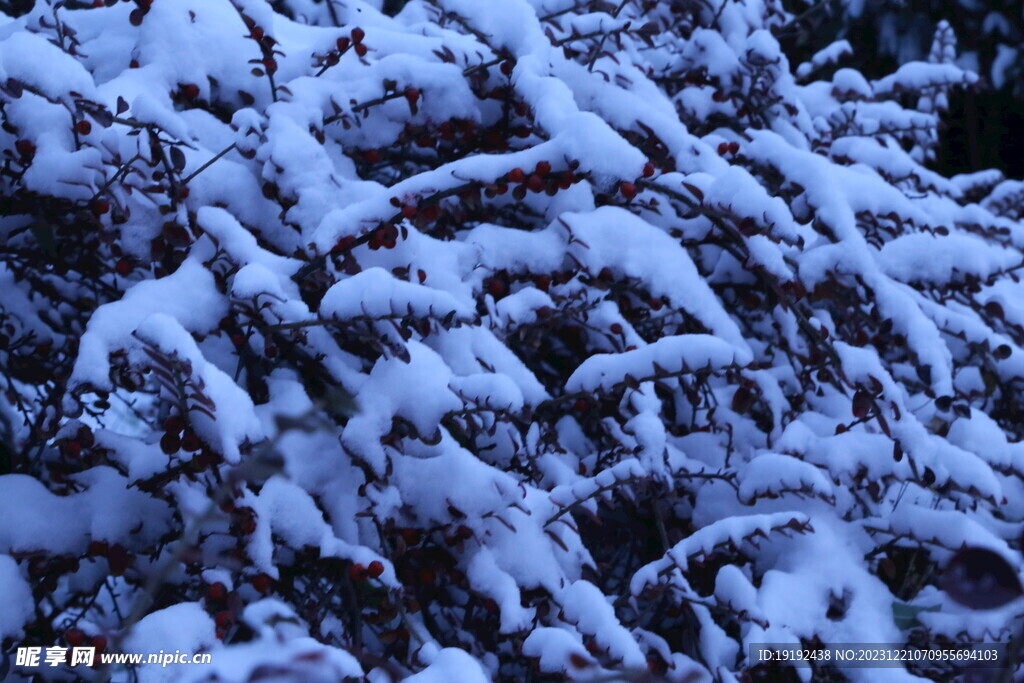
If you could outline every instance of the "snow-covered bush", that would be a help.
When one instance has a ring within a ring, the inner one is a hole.
[[[951,30],[960,40],[962,49],[956,59],[960,65],[978,72],[996,89],[1007,88],[1019,98],[1024,96],[1024,71],[1020,68],[1024,43],[1024,4],[1019,0],[1002,0],[998,2],[967,0],[920,0],[893,2],[889,0],[802,0],[796,3],[802,9],[794,14],[779,35],[810,45],[828,36],[857,42],[858,37],[870,39],[875,50],[858,55],[863,60],[895,59],[900,63],[927,59],[936,29]]]
[[[944,565],[966,544],[975,549],[969,576],[1018,588],[1024,469],[1024,318],[1022,184],[989,171],[947,179],[926,168],[945,92],[977,79],[946,58],[908,64],[879,81],[842,68],[825,81],[816,74],[848,45],[791,66],[772,34],[792,21],[778,1],[410,0],[393,18],[363,0],[167,0],[39,2],[0,26],[0,97],[3,217],[0,221],[1,635],[6,653],[18,644],[93,643],[112,651],[211,651],[213,666],[136,670],[141,679],[484,681],[488,680],[787,680],[747,658],[747,643],[1006,641],[1018,601],[975,612],[961,589],[942,590]],[[847,670],[851,680],[895,681],[948,674],[923,668]],[[985,575],[990,558],[1002,558],[1012,570]]]

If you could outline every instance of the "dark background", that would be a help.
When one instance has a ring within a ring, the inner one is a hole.
[[[796,16],[805,16],[797,32],[779,37],[791,64],[795,66],[835,40],[846,38],[855,52],[839,65],[860,70],[870,80],[890,74],[903,62],[913,59],[926,59],[936,27],[941,20],[948,21],[956,34],[959,54],[968,51],[976,53],[983,82],[979,87],[950,94],[950,109],[944,114],[935,169],[945,176],[997,167],[1008,177],[1024,178],[1024,76],[1020,61],[1024,56],[1024,4],[1018,0],[977,2],[953,0],[909,0],[902,2],[867,0],[860,16],[850,16],[841,0],[808,3],[786,0],[783,5]],[[991,65],[1000,45],[1019,50],[1021,55],[1008,71],[1007,82],[997,89],[991,82]],[[1003,30],[994,32],[993,25],[999,25]]]

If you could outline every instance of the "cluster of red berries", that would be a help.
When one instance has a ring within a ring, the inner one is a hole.
[[[459,525],[451,535],[445,536],[445,544],[449,546],[456,546],[473,537],[474,535],[471,529],[464,525]]]
[[[103,653],[106,649],[108,643],[105,637],[98,635],[90,637],[81,629],[77,627],[73,627],[66,630],[64,634],[64,638],[67,644],[72,648],[88,646],[95,648],[97,654]],[[71,656],[70,651],[67,656]]]
[[[732,154],[736,154],[739,150],[739,144],[734,141],[730,142],[724,142],[720,143],[717,147],[717,151],[719,155]]]
[[[363,57],[367,54],[368,48],[363,42],[365,35],[364,30],[356,26],[350,33],[351,40],[356,53],[359,57]]]
[[[396,246],[399,233],[397,227],[393,223],[388,223],[381,226],[372,232],[368,241],[368,244],[371,250],[386,249],[391,249]]]
[[[474,121],[470,119],[452,119],[452,121],[444,121],[438,127],[437,132],[442,140],[450,142],[456,139],[457,131],[463,141],[472,139],[476,133],[476,125]]]
[[[67,458],[74,459],[79,458],[83,450],[88,450],[96,443],[92,429],[83,424],[77,431],[74,437],[60,440],[58,442],[58,447],[62,455]]]
[[[236,507],[232,504],[227,511],[230,512],[232,519],[232,527],[235,531],[245,535],[251,535],[256,531],[257,525],[257,517],[255,511],[250,507]]]
[[[111,575],[118,576],[123,575],[126,570],[134,563],[135,557],[121,544],[110,544],[106,541],[100,540],[94,540],[90,542],[87,551],[87,556],[91,558],[97,558],[102,557],[107,559],[108,564]]]
[[[325,67],[333,66],[339,63],[341,57],[354,47],[356,54],[360,57],[364,57],[367,53],[368,49],[366,45],[362,42],[365,36],[365,32],[359,27],[352,29],[349,36],[342,36],[338,38],[335,43],[335,49],[324,55],[321,59],[321,64]]]
[[[349,569],[349,577],[352,581],[357,583],[365,581],[368,579],[375,579],[380,577],[384,571],[384,567],[381,562],[376,560],[371,562],[367,566],[357,563],[353,563]]]
[[[524,198],[527,191],[537,193],[544,192],[551,197],[560,190],[566,190],[573,184],[582,180],[583,176],[576,175],[571,169],[558,173],[553,173],[551,164],[546,161],[539,161],[529,176],[522,168],[516,167],[507,173],[504,180],[516,186],[512,192],[514,198],[518,200]],[[506,182],[500,181],[492,188],[494,194],[504,194],[508,189]]]
[[[160,441],[161,450],[168,455],[172,455],[181,450],[188,452],[196,452],[202,448],[202,443],[197,435],[191,430],[187,428],[186,422],[183,416],[176,414],[166,418],[163,424],[164,433]]]
[[[397,197],[392,197],[390,203],[395,207],[400,209],[400,216],[405,219],[412,220],[419,219],[428,223],[436,221],[440,214],[440,206],[435,203],[428,204],[421,207],[414,203],[408,202],[404,202]]]

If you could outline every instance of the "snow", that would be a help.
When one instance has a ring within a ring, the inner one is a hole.
[[[566,383],[566,391],[572,393],[582,391],[589,392],[599,389],[608,390],[630,377],[635,379],[656,377],[660,375],[708,369],[715,370],[732,364],[743,365],[746,355],[738,352],[727,342],[709,335],[690,334],[663,338],[648,346],[616,355],[600,355],[589,358],[575,370]]]
[[[180,651],[191,654],[210,649],[216,641],[214,622],[199,603],[182,602],[149,614],[141,619],[131,630],[125,638],[122,646],[124,652],[151,653]],[[197,666],[181,664],[166,666],[151,664],[140,669],[139,681],[154,682],[179,680],[187,669]]]
[[[1008,639],[1022,605],[972,612],[939,589],[946,561],[961,548],[987,548],[1020,574],[1024,498],[1020,379],[1024,377],[1023,182],[989,168],[942,176],[940,123],[957,87],[982,85],[965,66],[976,62],[997,85],[1012,77],[1006,18],[977,18],[995,45],[958,56],[951,24],[939,23],[929,54],[913,55],[888,9],[877,16],[879,47],[899,55],[900,67],[871,80],[844,60],[865,50],[853,31],[794,66],[782,34],[798,19],[776,4],[742,0],[684,11],[675,3],[573,3],[566,0],[411,0],[393,17],[376,1],[162,0],[95,7],[40,2],[18,19],[0,11],[0,91],[3,210],[0,223],[0,535],[0,636],[19,643],[44,615],[59,642],[71,622],[123,650],[210,652],[210,667],[139,667],[138,680],[478,681],[527,679],[614,680],[652,668],[667,681],[736,681],[751,677],[745,646],[757,641],[900,642],[912,636],[893,619],[893,605],[922,608],[916,635]],[[886,572],[900,549],[914,552],[924,572],[895,591]],[[851,681],[914,681],[904,669],[851,670]],[[127,615],[152,590],[153,600],[130,626]],[[846,19],[865,9],[846,1]]]
[[[565,589],[558,598],[567,621],[575,625],[582,633],[593,636],[600,647],[607,650],[611,657],[622,662],[627,667],[638,667],[644,665],[645,659],[637,644],[628,631],[619,623],[612,605],[608,603],[599,589],[589,582],[580,579]]]
[[[487,683],[490,679],[481,668],[479,663],[466,652],[457,648],[444,648],[438,652],[431,663],[423,670],[404,679],[410,683]]]
[[[108,355],[116,348],[131,345],[132,333],[150,316],[161,314],[173,319],[181,328],[202,333],[212,330],[227,311],[227,304],[213,286],[213,275],[195,260],[186,260],[178,270],[165,278],[140,282],[131,288],[120,300],[107,304],[96,311],[80,341],[80,349],[72,377],[72,383],[110,390],[111,384],[108,375]]]
[[[34,612],[34,603],[30,586],[23,576],[16,561],[8,555],[0,555],[0,583],[3,587],[2,593],[4,609],[0,614],[0,635],[4,638],[12,638],[20,636],[23,632],[23,628],[31,619]]]
[[[382,268],[377,267],[366,270],[333,286],[324,297],[320,306],[321,314],[340,319],[410,315],[444,318],[450,315],[456,316],[461,320],[471,320],[474,313],[448,293],[397,279]]]

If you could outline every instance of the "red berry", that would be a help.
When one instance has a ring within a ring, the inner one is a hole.
[[[654,166],[651,162],[647,162],[643,168],[643,177],[648,178],[653,176],[655,172]]]
[[[420,283],[424,283],[427,278],[427,274],[424,270],[420,269],[419,269],[417,273],[418,279]]]
[[[91,646],[96,649],[97,653],[101,653],[104,652],[107,646],[107,640],[102,636],[95,636],[91,639],[90,644]]]
[[[240,523],[239,527],[241,532],[245,535],[250,535],[256,532],[257,525],[255,519],[251,516],[246,516]]]
[[[131,60],[129,64],[129,68],[133,69],[137,69],[141,66],[137,60],[133,59],[134,60]]]
[[[349,235],[341,238],[332,250],[332,253],[340,253],[349,250],[354,246],[355,242],[354,236]]]
[[[133,270],[133,266],[130,260],[126,258],[122,258],[115,264],[115,269],[118,274],[122,276],[127,276]]]
[[[511,75],[513,71],[515,64],[512,60],[506,60],[501,63],[500,68],[501,73],[507,76]]]
[[[729,143],[729,150],[732,154],[736,154],[739,150],[739,143],[738,143],[734,141]]]
[[[65,639],[67,643],[73,647],[81,647],[86,641],[86,635],[80,628],[70,628],[65,633]]]
[[[163,453],[170,455],[177,453],[180,449],[180,439],[176,433],[166,432],[162,437],[160,441],[160,446]]]
[[[545,161],[542,161],[537,164],[535,169],[535,173],[543,176],[548,174],[551,170],[551,166],[549,162]]]
[[[363,155],[364,161],[368,163],[377,163],[381,161],[381,155],[379,151],[380,150],[372,149],[364,152]]]
[[[365,44],[356,44],[354,49],[356,53],[359,57],[363,57],[367,54],[368,50]]]
[[[91,209],[95,215],[103,215],[109,212],[110,208],[110,204],[108,200],[99,198],[91,202]]]
[[[488,292],[493,296],[502,296],[505,292],[505,287],[504,283],[500,280],[496,279],[491,279],[488,284]]]
[[[725,155],[729,150],[729,143],[723,142],[718,144],[717,151],[719,155]]]
[[[535,282],[538,288],[543,291],[548,291],[551,283],[551,278],[547,275],[541,275],[535,278]]]
[[[412,205],[404,205],[401,210],[401,213],[404,218],[411,219],[415,217],[417,212],[416,206]]]
[[[535,173],[536,174],[531,175],[527,182],[527,186],[530,191],[535,192],[539,192],[543,190],[545,185],[543,178],[539,175]]]
[[[31,157],[34,155],[36,148],[32,142],[26,139],[21,139],[16,141],[15,148],[21,157]]]
[[[76,441],[69,441],[64,444],[63,451],[66,456],[72,458],[79,458],[81,451],[81,444]]]
[[[589,407],[589,402],[584,398],[580,398],[575,401],[574,405],[574,409],[578,412],[585,412]]]
[[[188,452],[194,452],[199,450],[202,448],[202,444],[199,438],[194,432],[188,431],[181,439],[181,448]]]
[[[524,173],[522,169],[517,167],[512,169],[508,174],[508,180],[513,183],[522,183],[525,177]]]
[[[190,100],[196,99],[200,95],[200,90],[198,86],[194,84],[183,84],[180,88],[180,92],[183,97]]]
[[[264,594],[269,593],[272,587],[272,580],[270,576],[264,573],[261,573],[252,578],[252,585],[259,593]]]
[[[85,136],[90,134],[92,129],[91,123],[86,120],[80,120],[76,125],[76,129],[79,134]]]
[[[635,197],[637,193],[637,189],[634,183],[630,182],[623,182],[620,186],[620,191],[627,200],[631,200]]]
[[[181,200],[187,198],[190,194],[190,188],[187,186],[182,186],[178,188],[178,196]]]
[[[132,555],[120,544],[115,544],[110,547],[107,557],[110,573],[114,576],[121,576],[131,566],[133,559]]]
[[[357,27],[351,31],[351,37],[353,42],[357,44],[361,43],[365,36],[365,32],[361,28]]]
[[[420,96],[420,90],[414,87],[410,87],[405,90],[404,95],[410,106],[411,107],[415,106]]]
[[[104,556],[108,553],[109,549],[108,543],[106,541],[98,540],[92,540],[88,546],[87,555],[90,557],[100,557]]]
[[[185,419],[180,415],[171,415],[166,418],[163,423],[164,430],[169,433],[179,434],[185,429]]]
[[[227,628],[234,620],[234,613],[229,610],[222,610],[215,615],[215,622],[217,627],[222,628]]]
[[[225,585],[221,582],[216,582],[208,586],[207,593],[207,599],[215,601],[223,601],[227,596],[227,590]]]
[[[384,570],[383,564],[379,561],[374,561],[369,564],[367,571],[370,578],[377,578],[381,576]]]
[[[350,39],[347,37],[342,37],[337,39],[336,43],[336,47],[339,52],[342,53],[346,52],[350,46]]]
[[[90,427],[84,425],[76,432],[76,439],[85,448],[90,448],[94,445],[95,441],[94,435]]]
[[[613,334],[620,335],[623,330],[622,326],[618,323],[611,324],[609,329]]]
[[[360,582],[365,580],[367,572],[365,567],[361,564],[356,563],[351,566],[349,572],[349,576],[352,581]]]

